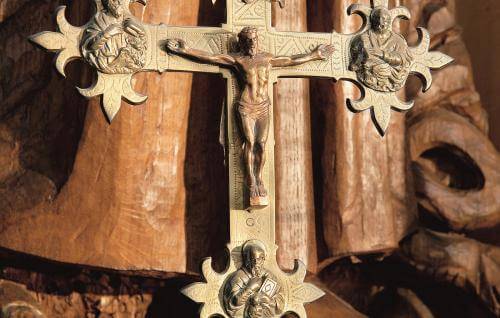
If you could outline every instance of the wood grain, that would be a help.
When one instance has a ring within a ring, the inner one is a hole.
[[[388,136],[381,138],[370,124],[370,112],[353,114],[346,107],[346,97],[359,97],[359,91],[354,85],[343,82],[335,84],[315,81],[311,88],[312,96],[313,122],[320,123],[321,128],[314,131],[315,150],[320,156],[315,160],[320,163],[320,193],[316,200],[320,205],[324,238],[327,248],[322,254],[322,259],[333,259],[344,256],[360,254],[387,253],[397,248],[399,240],[405,235],[415,220],[415,202],[411,181],[408,174],[409,162],[404,136],[405,132],[404,114],[394,114]],[[310,11],[319,14],[311,23],[312,30],[326,31],[329,27],[344,33],[355,32],[360,26],[360,19],[347,16],[347,9],[351,1],[325,1],[310,2]],[[368,4],[369,0],[360,2]]]
[[[275,96],[274,115],[276,145],[275,150],[276,186],[277,195],[276,206],[278,254],[278,263],[285,269],[293,269],[295,259],[299,259],[306,263],[308,270],[315,272],[317,265],[313,186],[309,89],[309,81],[305,79],[280,79],[275,88]],[[275,4],[274,11],[275,27],[279,30],[307,32],[307,4],[305,0],[289,1],[285,9],[281,9]]]

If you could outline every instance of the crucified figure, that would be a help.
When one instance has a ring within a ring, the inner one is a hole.
[[[234,54],[213,54],[203,51],[187,47],[184,41],[179,39],[168,39],[167,48],[173,53],[196,59],[205,62],[233,68],[238,76],[241,89],[241,93],[237,100],[237,109],[244,141],[243,157],[247,173],[247,183],[250,193],[250,206],[267,205],[267,192],[262,178],[262,174],[266,158],[266,145],[269,129],[269,109],[271,102],[268,94],[269,90],[269,76],[271,68],[294,66],[312,61],[329,59],[335,49],[330,45],[319,45],[312,53],[290,56],[276,56],[259,50],[258,31],[255,27],[245,27],[238,35],[238,40],[240,51]]]

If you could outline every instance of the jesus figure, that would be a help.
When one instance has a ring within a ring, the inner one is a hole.
[[[312,61],[328,59],[333,54],[333,47],[329,45],[319,45],[312,53],[290,56],[275,56],[259,49],[258,29],[251,27],[244,27],[238,35],[239,52],[234,54],[213,54],[188,47],[183,40],[175,39],[168,40],[167,47],[171,52],[205,62],[233,68],[238,76],[241,89],[241,93],[237,100],[237,110],[244,141],[243,157],[246,169],[247,185],[249,189],[251,206],[264,206],[268,205],[267,191],[263,181],[262,174],[266,158],[266,143],[268,138],[270,98],[268,94],[269,88],[269,78],[270,70],[274,67],[280,67],[295,66]]]

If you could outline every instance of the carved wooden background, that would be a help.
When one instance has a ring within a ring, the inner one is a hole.
[[[89,102],[78,95],[72,84],[86,86],[93,74],[80,63],[71,64],[66,82],[52,69],[52,57],[26,42],[26,37],[41,30],[54,30],[53,10],[60,4],[69,4],[69,20],[77,26],[87,21],[92,12],[88,1],[24,0],[0,2],[0,164],[0,276],[0,306],[22,310],[22,304],[49,317],[174,317],[181,308],[189,318],[195,315],[197,306],[178,293],[179,288],[197,278],[199,261],[209,255],[224,264],[224,246],[228,240],[227,191],[223,149],[218,142],[225,84],[221,76],[183,73],[143,74],[136,76],[135,89],[150,96],[145,106],[124,105],[111,125],[106,122],[96,99]],[[313,280],[330,293],[307,309],[311,317],[362,317],[361,313],[375,317],[485,317],[499,315],[500,261],[498,226],[500,218],[500,157],[487,136],[488,119],[474,86],[469,57],[455,20],[455,0],[404,0],[413,13],[412,22],[398,26],[415,43],[414,26],[426,26],[432,34],[432,47],[453,56],[457,63],[435,74],[434,87],[424,96],[419,96],[419,82],[407,86],[407,97],[417,96],[416,108],[408,114],[393,114],[390,131],[383,140],[372,127],[369,113],[353,115],[344,106],[345,98],[359,94],[355,86],[322,80],[282,79],[276,90],[275,116],[277,187],[278,261],[284,269],[290,269],[296,257],[306,261]],[[288,0],[285,9],[275,8],[273,19],[277,29],[354,32],[361,21],[344,14],[352,0]],[[217,26],[224,22],[225,1],[194,0],[170,1],[151,0],[146,8],[134,6],[135,15],[150,23]]]

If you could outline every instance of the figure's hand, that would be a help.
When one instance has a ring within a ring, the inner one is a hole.
[[[367,50],[368,54],[381,58],[383,58],[384,54],[383,51],[377,48],[371,48]]]
[[[255,294],[253,290],[247,288],[247,289],[244,290],[238,300],[239,304],[245,304],[250,298],[251,297]]]
[[[253,302],[257,305],[254,307],[260,309],[260,310],[263,315],[256,317],[269,317],[274,316],[273,314],[275,310],[272,309],[276,307],[275,306],[271,298],[265,294],[261,293],[257,293],[253,298]]]
[[[185,50],[186,48],[186,44],[184,40],[178,39],[168,39],[167,42],[167,47],[170,51],[175,52],[181,52]]]
[[[331,45],[321,44],[323,45],[318,46],[318,49],[317,47],[316,52],[319,58],[324,60],[330,58],[335,50],[333,46]]]
[[[106,29],[104,32],[104,36],[108,38],[123,33],[123,30],[120,25],[116,24],[113,24],[106,28]]]
[[[133,19],[129,18],[125,20],[123,26],[125,31],[133,36],[144,36],[145,34],[145,32],[142,26],[136,21]]]
[[[271,306],[272,302],[271,298],[268,295],[261,293],[259,295],[259,302],[266,305]]]

